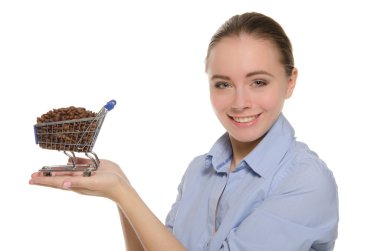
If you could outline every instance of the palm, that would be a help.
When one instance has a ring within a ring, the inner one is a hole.
[[[69,189],[78,193],[89,195],[106,197],[115,200],[120,187],[123,183],[129,185],[129,181],[118,165],[108,160],[101,160],[98,168],[91,177],[84,177],[80,172],[57,172],[51,177],[46,177],[39,173],[32,174],[31,183],[56,188],[65,188],[65,184],[70,183]],[[88,163],[89,160],[83,159],[78,159],[78,164],[83,164]]]

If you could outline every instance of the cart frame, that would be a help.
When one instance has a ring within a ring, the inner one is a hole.
[[[39,171],[43,173],[46,176],[52,176],[54,172],[68,172],[79,171],[83,172],[83,176],[91,176],[93,171],[97,170],[100,163],[99,159],[95,152],[92,151],[101,128],[108,111],[112,110],[116,104],[116,100],[111,100],[97,113],[95,117],[44,123],[39,123],[34,125],[35,141],[41,148],[53,150],[62,151],[69,159],[68,164],[62,165],[55,165],[43,166]],[[92,163],[86,164],[78,164],[76,157],[75,152],[84,153],[86,157],[90,159]]]

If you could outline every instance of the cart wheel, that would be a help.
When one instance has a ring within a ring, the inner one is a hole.
[[[89,177],[93,174],[92,173],[91,169],[87,169],[83,172],[83,176],[85,177]]]

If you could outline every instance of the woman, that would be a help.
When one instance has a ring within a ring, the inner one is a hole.
[[[209,80],[211,102],[216,114],[226,131],[216,142],[208,153],[197,157],[191,162],[181,182],[177,199],[167,217],[165,225],[161,223],[143,202],[117,164],[103,159],[95,175],[88,177],[72,174],[57,174],[52,177],[45,177],[39,173],[32,173],[31,184],[67,189],[83,194],[101,196],[111,199],[118,205],[128,250],[290,250],[333,250],[337,236],[338,216],[338,200],[336,183],[332,174],[323,161],[303,143],[296,141],[293,129],[282,113],[285,100],[290,98],[295,87],[298,73],[294,65],[291,43],[280,25],[271,18],[259,13],[247,13],[231,17],[212,37],[206,57],[206,70]]]

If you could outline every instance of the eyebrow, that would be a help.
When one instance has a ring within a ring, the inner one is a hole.
[[[260,70],[258,71],[256,71],[250,72],[246,74],[246,78],[251,77],[257,75],[267,75],[271,77],[273,77],[273,74],[270,73],[266,71]],[[211,80],[218,79],[230,80],[230,77],[218,74],[216,74],[211,77]]]

